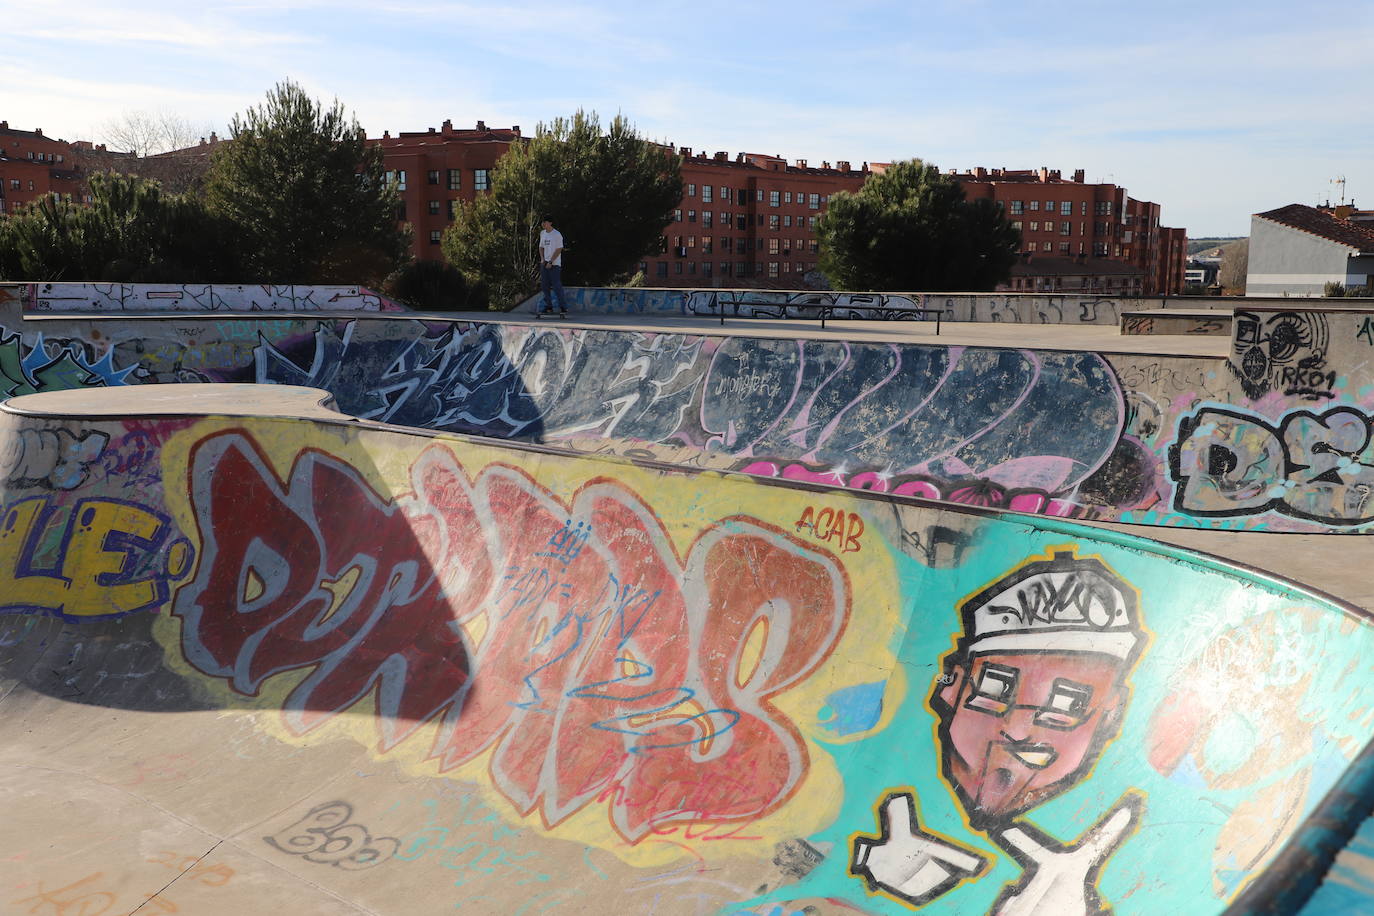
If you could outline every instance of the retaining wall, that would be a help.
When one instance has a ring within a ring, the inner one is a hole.
[[[57,894],[89,870],[78,891],[125,901],[175,832],[195,824],[226,838],[192,864],[198,876],[163,890],[185,906],[252,880],[265,891],[291,879],[376,912],[511,912],[535,899],[544,912],[780,912],[953,913],[1211,913],[1292,892],[1369,804],[1365,746],[1374,720],[1374,628],[1349,608],[1286,583],[1145,541],[1041,518],[962,511],[896,497],[506,447],[347,420],[197,416],[202,403],[147,391],[19,398],[0,412],[0,440],[21,453],[0,493],[0,672],[19,688],[0,792],[19,811],[27,802],[13,779],[42,763],[47,782],[115,783],[138,816],[98,805],[77,822],[52,803],[40,849],[6,823],[7,877]],[[147,816],[165,819],[128,841],[68,856],[77,836],[122,836]],[[250,403],[252,389],[233,388],[223,403]]]

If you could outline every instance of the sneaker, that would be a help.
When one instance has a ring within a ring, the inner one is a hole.
[[[568,316],[568,312],[565,308],[559,311],[559,318],[567,320]]]

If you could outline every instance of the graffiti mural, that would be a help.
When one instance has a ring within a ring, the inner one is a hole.
[[[1371,418],[1362,411],[1337,406],[1319,414],[1303,410],[1286,414],[1276,425],[1255,416],[1224,408],[1205,408],[1181,420],[1176,443],[1170,450],[1170,475],[1176,483],[1175,508],[1196,516],[1242,516],[1273,512],[1335,526],[1352,526],[1374,521],[1374,449],[1371,442]]]
[[[68,507],[57,506],[48,496],[32,496],[0,506],[0,613],[40,613],[73,620],[121,615],[163,608],[171,594],[171,586],[185,574],[194,554],[186,540],[175,536],[167,518],[156,510],[125,500],[85,498]]]
[[[1062,846],[1024,819],[1025,813],[1083,780],[1117,731],[1130,694],[1126,681],[1145,645],[1136,592],[1097,558],[1076,558],[1072,550],[1055,551],[1047,558],[1035,558],[968,599],[960,608],[964,626],[956,650],[947,656],[930,705],[938,713],[943,772],[973,826],[991,837],[1025,869],[1022,878],[999,895],[995,911],[1086,913],[1102,910],[1094,879],[1137,822],[1144,803],[1138,795],[1127,792],[1075,842]],[[983,871],[985,858],[922,830],[916,819],[916,799],[907,791],[888,794],[879,810],[881,835],[855,837],[851,871],[872,887],[917,907]]]
[[[1235,314],[1230,367],[1248,398],[1258,399],[1272,392],[1309,401],[1328,400],[1335,396],[1336,373],[1327,366],[1330,335],[1326,317],[1319,312],[1307,311],[1264,312],[1237,310]]]
[[[7,335],[0,329],[0,397],[8,398],[37,392],[128,384],[137,367],[116,368],[113,351],[107,351],[98,359],[90,359],[86,347],[79,342],[68,340],[46,340],[40,331],[31,346],[26,346],[17,333]]]
[[[568,294],[573,311],[618,314],[719,316],[767,318],[814,317],[819,306],[831,306],[834,319],[868,319],[875,315],[864,306],[898,310],[883,318],[908,319],[921,316],[900,309],[943,309],[943,320],[1008,323],[1117,325],[1124,310],[1164,306],[1164,300],[1119,299],[1100,295],[975,293],[961,294],[909,292],[897,293],[870,293],[750,289],[570,288]],[[514,311],[534,312],[538,296],[523,301]]]
[[[410,425],[593,448],[604,442],[692,449],[716,465],[769,476],[782,476],[1038,512],[1058,511],[1068,495],[1102,466],[1114,449],[1125,411],[1112,369],[1096,356],[1054,352],[642,334],[472,326],[462,333],[455,327],[436,338],[370,344],[357,341],[350,323],[341,336],[320,330],[311,349],[293,356],[264,343],[258,347],[258,381],[315,386],[334,391],[342,409],[357,416]],[[358,363],[380,367],[376,377],[360,385],[345,383],[339,367]],[[1086,422],[1070,430],[1056,420],[1064,403],[1074,403]]]
[[[183,284],[58,283],[4,284],[9,296],[23,302],[26,312],[183,312],[206,311],[408,311],[406,307],[366,288],[354,286]]]
[[[513,911],[536,897],[544,911],[723,912],[821,912],[1007,914],[1220,912],[1277,864],[1365,745],[1374,722],[1374,682],[1366,675],[1374,628],[1342,606],[1269,578],[1201,562],[1137,538],[1018,515],[952,510],[873,491],[803,488],[743,475],[677,470],[333,419],[143,417],[78,423],[8,414],[10,432],[47,434],[64,448],[98,440],[105,451],[58,489],[46,464],[4,478],[0,595],[10,601],[0,633],[0,672],[51,704],[90,704],[101,721],[131,710],[217,711],[196,721],[197,743],[162,740],[160,726],[186,735],[176,716],[151,716],[146,739],[122,743],[101,771],[172,812],[190,780],[218,806],[233,792],[262,854],[331,893],[349,893],[346,875],[359,870],[434,899],[433,910]],[[213,763],[249,773],[270,762],[262,798],[209,777]],[[107,732],[60,729],[64,755],[86,742],[108,757]],[[60,862],[32,878],[61,888]],[[51,706],[25,719],[40,728]]]
[[[701,532],[686,557],[679,557],[651,509],[634,494],[608,481],[589,484],[567,505],[514,469],[491,465],[471,480],[447,447],[427,450],[411,468],[412,495],[385,501],[347,465],[310,450],[297,455],[287,481],[278,480],[252,439],[232,431],[200,442],[192,455],[196,523],[205,538],[198,575],[175,602],[187,658],[200,672],[227,679],[236,691],[250,695],[283,670],[309,670],[282,704],[288,729],[303,735],[374,692],[382,752],[394,747],[430,720],[441,718],[432,756],[445,771],[491,751],[494,782],[520,811],[538,810],[553,825],[595,801],[607,802],[615,829],[632,842],[678,822],[755,820],[786,798],[805,774],[807,753],[791,722],[771,708],[770,699],[804,678],[831,652],[849,613],[845,573],[828,554],[749,518],[725,519]],[[251,522],[265,513],[275,520],[269,535]],[[434,573],[416,563],[416,550],[429,557]],[[482,692],[469,693],[473,678],[485,680]]]

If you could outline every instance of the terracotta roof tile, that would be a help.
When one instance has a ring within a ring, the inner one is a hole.
[[[1321,209],[1300,204],[1292,204],[1255,215],[1261,218],[1366,252],[1374,252],[1374,230],[1367,226],[1336,217]]]

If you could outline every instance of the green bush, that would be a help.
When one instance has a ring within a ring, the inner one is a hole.
[[[1364,298],[1370,296],[1370,289],[1366,286],[1354,286],[1346,289],[1344,296],[1348,298]]]
[[[489,298],[482,284],[470,284],[459,270],[447,262],[435,260],[414,260],[388,275],[383,285],[383,294],[408,305],[418,311],[457,311],[484,310],[489,307]]]
[[[1342,283],[1335,281],[1329,281],[1324,284],[1324,297],[1333,298],[1339,298],[1347,295],[1346,287]]]

